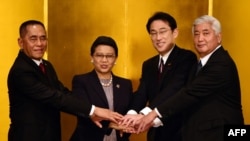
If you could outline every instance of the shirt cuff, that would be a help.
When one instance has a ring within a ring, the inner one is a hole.
[[[158,116],[158,117],[162,118],[162,116],[156,107],[155,109],[154,109]]]
[[[159,118],[155,118],[153,122],[153,127],[156,127],[163,126],[163,124]],[[145,115],[147,115],[150,111],[151,113],[152,109],[148,107],[146,107],[139,112]],[[157,109],[155,107],[154,111],[155,110],[158,116],[158,117],[162,117],[159,113]]]
[[[155,118],[153,122],[153,127],[156,127],[163,126],[163,125],[162,121],[158,118]]]
[[[127,113],[127,114],[136,115],[138,113],[134,110],[129,110]]]
[[[151,113],[152,109],[148,107],[143,108],[140,112],[141,113],[144,115],[147,115],[150,111]]]
[[[94,114],[95,106],[96,105],[92,105],[89,115],[92,116]]]

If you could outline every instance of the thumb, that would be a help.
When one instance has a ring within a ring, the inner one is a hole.
[[[120,137],[124,136],[123,135],[123,131],[120,131]]]
[[[101,125],[100,121],[94,121],[95,124],[100,128],[102,128],[102,123]]]

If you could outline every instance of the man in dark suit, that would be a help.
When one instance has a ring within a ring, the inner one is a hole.
[[[139,118],[143,116],[141,114],[134,116],[132,115],[140,112],[140,113],[145,115],[152,110],[148,107],[144,108],[146,107],[148,101],[148,106],[152,105],[157,106],[167,99],[173,96],[179,89],[183,87],[187,80],[189,72],[193,64],[197,63],[197,58],[195,54],[189,50],[183,49],[179,47],[175,44],[175,40],[178,35],[177,23],[173,17],[167,13],[162,12],[158,12],[148,19],[146,27],[152,41],[154,47],[159,54],[154,56],[143,62],[142,69],[142,73],[139,86],[135,94],[132,104],[131,109],[125,117],[123,124],[131,124],[129,123],[134,122]],[[182,123],[182,115],[180,114],[168,120],[164,119],[156,119],[154,122],[154,126],[148,131],[147,138],[148,141],[180,141],[181,139],[180,131]]]
[[[42,59],[47,47],[47,37],[44,25],[40,21],[30,20],[23,23],[20,27],[20,35],[18,42],[20,49],[19,53],[13,65],[10,70],[8,77],[8,85],[10,105],[10,115],[11,123],[8,136],[9,141],[61,141],[60,116],[60,110],[66,112],[83,117],[90,116],[94,119],[101,118],[94,121],[98,126],[102,126],[99,120],[110,120],[115,122],[122,117],[122,115],[103,108],[96,107],[88,102],[77,98],[71,95],[71,93],[58,79],[55,71],[51,63],[43,59]],[[43,64],[42,69],[38,68],[41,62]]]
[[[235,124],[242,125],[244,122],[242,111],[240,86],[237,68],[233,60],[228,53],[221,45],[221,29],[220,22],[212,16],[205,15],[195,19],[192,30],[193,34],[195,48],[200,57],[201,70],[194,67],[190,74],[190,78],[187,85],[179,91],[172,97],[160,105],[152,107],[150,107],[155,109],[138,122],[138,132],[144,131],[151,126],[151,122],[157,117],[163,117],[170,118],[179,113],[185,113],[185,120],[183,128],[183,141],[223,141],[223,133],[224,125],[229,124]]]

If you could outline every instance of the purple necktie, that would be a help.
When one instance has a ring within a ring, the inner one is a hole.
[[[164,67],[164,62],[162,58],[161,57],[160,63],[158,68],[159,74],[158,78],[159,76],[159,81],[161,79]]]

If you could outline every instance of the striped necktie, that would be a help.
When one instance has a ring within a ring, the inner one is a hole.
[[[161,57],[160,63],[158,69],[158,79],[161,80],[163,71],[164,69],[164,62],[162,58]]]
[[[161,57],[159,68],[159,73],[162,73],[163,71],[164,66],[164,62],[162,58]]]

